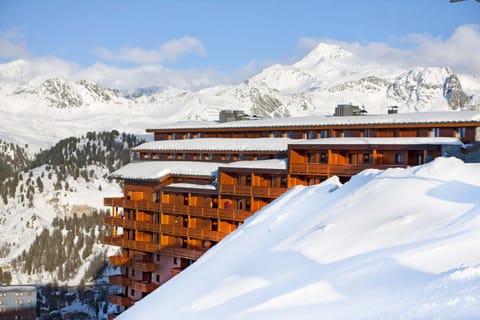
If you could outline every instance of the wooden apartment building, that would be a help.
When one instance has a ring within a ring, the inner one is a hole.
[[[435,112],[431,113],[397,114],[342,117],[317,117],[247,120],[224,122],[181,122],[146,131],[154,135],[154,140],[135,147],[132,152],[138,153],[140,160],[129,164],[113,173],[111,177],[124,180],[124,193],[122,197],[104,199],[104,205],[111,207],[112,215],[105,219],[105,224],[111,227],[111,236],[105,237],[104,242],[122,248],[119,255],[109,257],[109,263],[121,267],[122,273],[110,277],[110,283],[122,286],[122,294],[108,296],[111,303],[127,308],[197,260],[202,254],[237,228],[247,218],[274,200],[291,187],[316,184],[334,175],[345,181],[362,170],[372,168],[382,169],[419,165],[437,157],[457,154],[467,144],[480,142],[480,112]]]

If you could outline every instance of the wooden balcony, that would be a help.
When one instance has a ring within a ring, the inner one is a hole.
[[[131,258],[120,255],[116,255],[114,256],[110,256],[109,259],[110,264],[117,266],[124,266],[129,264],[130,263],[130,259]]]
[[[156,269],[156,265],[152,262],[148,262],[138,261],[132,260],[131,264],[131,268],[139,271],[146,272],[152,272]]]
[[[167,234],[178,236],[193,238],[204,240],[209,240],[218,242],[229,234],[226,232],[213,231],[209,230],[193,228],[187,228],[171,225],[161,224],[161,232]]]
[[[123,295],[118,294],[108,295],[107,299],[109,303],[114,304],[121,306],[128,307],[132,306],[134,304],[134,300],[132,298],[123,296]]]
[[[123,236],[105,236],[103,239],[103,243],[108,245],[121,246],[119,247],[134,249],[139,251],[154,252],[158,251],[160,247],[160,245],[152,243],[132,240],[129,240],[123,239]]]
[[[252,189],[252,195],[257,197],[261,197],[276,198],[288,190],[287,188],[266,187],[257,186],[253,186]]]
[[[112,285],[126,286],[130,286],[131,282],[132,282],[131,279],[124,275],[120,274],[118,275],[113,275],[109,276],[109,283]]]
[[[137,221],[128,219],[124,219],[121,217],[114,217],[110,216],[104,218],[104,224],[109,225],[120,227],[128,229],[138,230],[150,232],[160,232],[160,224],[156,223],[153,223],[145,221]]]
[[[164,247],[159,250],[160,253],[166,255],[175,257],[179,257],[188,259],[197,260],[200,256],[204,254],[206,250],[192,249],[183,248],[171,247]]]
[[[104,198],[104,206],[120,207],[132,209],[136,209],[146,211],[156,211],[156,212],[160,211],[160,203],[156,202],[149,201],[143,200],[129,200],[125,198],[121,197],[115,197],[111,198]]]
[[[239,221],[243,221],[247,218],[251,216],[254,212],[247,211],[228,209],[218,209],[220,219],[230,220]]]
[[[237,221],[242,221],[251,216],[252,212],[239,210],[214,208],[198,206],[189,206],[177,204],[155,203],[158,207],[160,212],[185,216],[189,215],[197,217],[232,220]],[[140,230],[150,232],[159,232],[160,225],[156,223],[126,219],[120,216],[110,216],[104,218],[104,224],[114,226],[135,230]],[[279,188],[253,187],[246,186],[249,189],[248,194],[252,194],[263,197],[277,197],[287,190],[286,188]],[[127,200],[120,198],[105,198],[104,201],[106,205],[112,203],[116,205],[123,206],[120,204],[131,204],[131,207],[139,207],[133,203],[140,201]],[[144,200],[140,200],[144,203],[149,202]]]
[[[357,164],[353,165],[348,164],[344,165],[329,165],[329,175],[348,176],[352,176],[364,170],[369,169],[374,169],[385,170],[391,168],[406,168],[406,165],[394,165],[372,164]]]
[[[104,236],[103,241],[104,244],[118,246],[122,246],[122,240],[123,240],[122,236]]]
[[[138,281],[132,281],[129,287],[135,290],[140,291],[146,293],[152,292],[154,290],[158,287],[158,285],[154,283],[149,283]]]
[[[221,186],[220,184],[220,193],[223,194],[240,195],[247,196],[251,196],[252,194],[252,187],[250,186],[236,185],[226,185],[222,184]]]
[[[404,168],[408,166],[404,165],[394,165],[374,164],[370,163],[360,164],[334,164],[312,163],[290,163],[290,170],[292,174],[301,174],[320,175],[329,177],[334,175],[343,176],[352,176],[366,169],[376,169],[385,170],[391,168],[399,167]]]
[[[275,198],[287,191],[287,188],[282,188],[263,186],[248,186],[230,185],[226,185],[222,184],[220,187],[220,194],[241,195],[247,196],[266,197]]]

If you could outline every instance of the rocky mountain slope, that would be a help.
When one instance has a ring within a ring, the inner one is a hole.
[[[99,84],[86,80],[77,81],[55,77],[52,70],[47,71],[31,80],[34,67],[33,63],[21,60],[0,65],[0,137],[7,141],[30,145],[36,150],[50,146],[62,138],[82,134],[87,131],[117,130],[134,133],[143,133],[145,129],[178,120],[217,120],[219,111],[223,109],[238,109],[263,117],[277,117],[315,114],[332,114],[337,103],[350,103],[363,106],[370,113],[384,113],[389,105],[398,105],[400,112],[439,110],[453,110],[480,109],[480,79],[470,75],[459,75],[447,67],[420,67],[410,70],[395,69],[359,63],[354,54],[336,45],[320,44],[301,60],[291,65],[274,65],[238,85],[221,85],[197,91],[183,90],[171,87],[135,89],[128,93],[103,87]]]

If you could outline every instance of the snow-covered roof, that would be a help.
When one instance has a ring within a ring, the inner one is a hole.
[[[295,140],[287,138],[254,138],[250,139],[246,138],[237,138],[233,139],[219,138],[199,138],[197,139],[169,140],[155,141],[144,143],[132,149],[134,151],[141,151],[145,150],[152,151],[233,151],[244,152],[267,151],[273,151],[275,152],[288,150],[288,144],[291,144]]]
[[[193,189],[212,190],[216,190],[216,187],[213,185],[208,184],[206,185],[195,184],[185,183],[173,183],[166,186],[169,186],[167,187],[184,188]]]
[[[130,163],[114,172],[110,176],[111,178],[124,179],[147,180],[154,180],[161,179],[169,175],[207,176],[212,176],[216,174],[219,165],[223,165],[220,163],[212,162],[178,161],[140,161]]]
[[[220,123],[208,121],[188,122],[178,122],[160,126],[156,129],[147,129],[147,131],[162,130],[195,129],[245,128],[278,127],[296,127],[319,126],[361,125],[390,124],[407,124],[430,123],[439,123],[480,122],[480,112],[476,111],[441,111],[437,112],[423,112],[407,113],[355,116],[341,117],[325,116],[292,117],[263,119],[257,120],[244,120]]]
[[[224,163],[192,161],[140,161],[130,163],[112,173],[109,178],[120,179],[149,180],[159,180],[169,175],[202,176],[216,176],[219,167],[251,168],[274,169],[286,169],[286,159],[272,159],[270,160],[244,161],[236,161],[228,164]]]
[[[265,169],[279,169],[283,170],[287,168],[287,159],[271,159],[267,160],[263,160],[245,161],[237,161],[227,164],[222,165],[221,167],[232,168],[242,168]]]
[[[463,144],[458,138],[438,137],[413,137],[407,138],[403,137],[387,138],[361,138],[347,137],[345,138],[334,138],[314,139],[304,140],[306,139],[297,140],[293,140],[291,144],[302,144],[325,145],[431,145],[454,145],[463,146]]]

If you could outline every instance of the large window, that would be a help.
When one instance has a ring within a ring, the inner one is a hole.
[[[440,137],[440,128],[432,128],[431,131],[431,136],[434,137]]]

